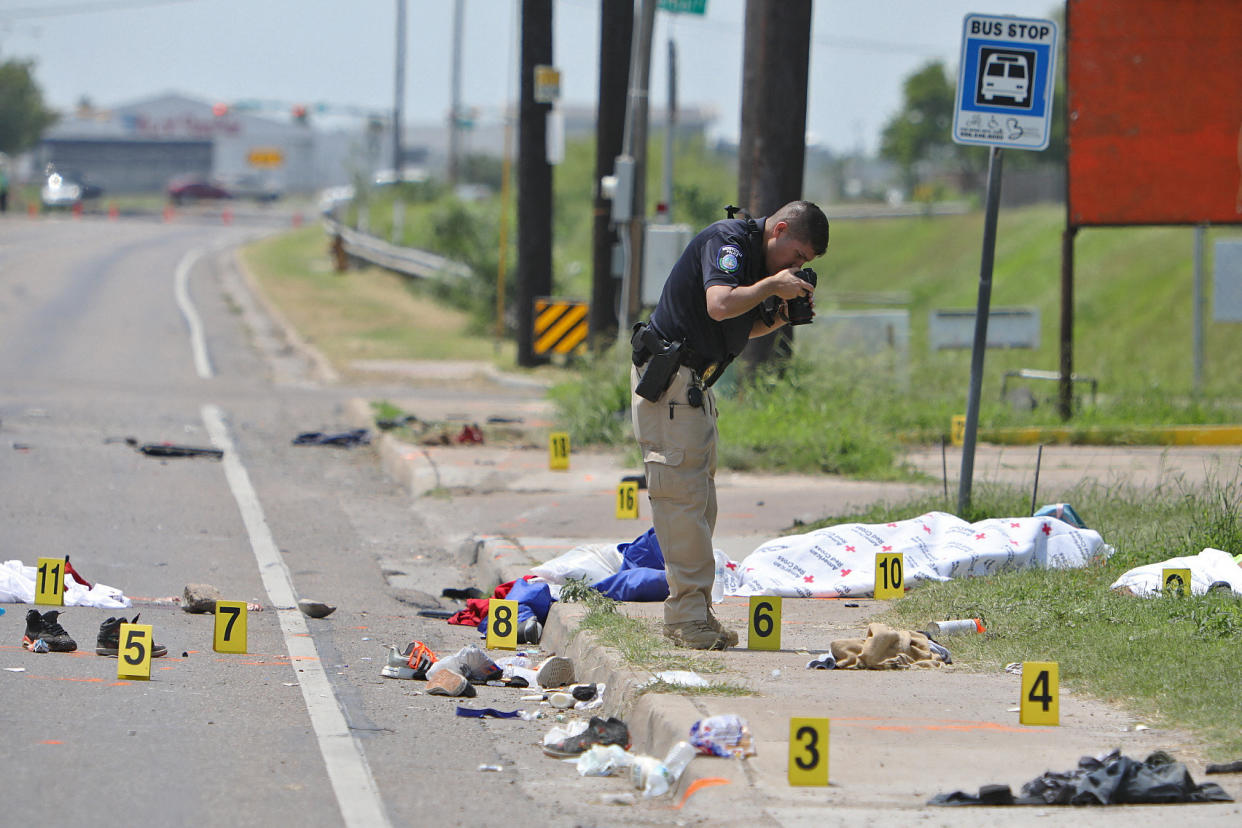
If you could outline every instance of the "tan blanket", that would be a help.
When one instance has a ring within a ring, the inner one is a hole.
[[[830,648],[838,669],[904,669],[910,667],[940,667],[943,663],[941,657],[930,649],[926,635],[922,632],[894,629],[883,623],[873,623],[868,625],[866,637],[862,639],[841,639],[831,642]]]

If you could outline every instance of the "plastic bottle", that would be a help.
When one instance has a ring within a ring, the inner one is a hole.
[[[637,788],[642,789],[644,798],[658,797],[666,793],[675,785],[692,758],[697,754],[696,749],[686,741],[676,743],[663,761],[647,756],[635,756],[631,771],[631,782]]]
[[[697,748],[685,741],[680,741],[670,750],[664,761],[664,765],[668,769],[672,782],[676,783],[690,762],[697,754]]]

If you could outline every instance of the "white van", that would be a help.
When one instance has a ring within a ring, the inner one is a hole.
[[[1027,63],[1021,56],[1013,54],[996,53],[988,56],[984,69],[982,91],[983,98],[988,101],[998,96],[1011,99],[1018,104],[1025,104],[1029,93],[1029,80],[1027,74]]]

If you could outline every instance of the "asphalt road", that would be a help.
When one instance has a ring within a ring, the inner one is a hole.
[[[668,810],[601,811],[534,746],[542,734],[521,721],[457,719],[453,700],[421,695],[415,683],[380,678],[385,646],[422,638],[443,654],[477,639],[472,631],[416,616],[444,586],[464,586],[465,573],[377,464],[374,452],[291,445],[298,432],[344,429],[344,402],[361,391],[316,383],[313,367],[288,349],[249,300],[230,250],[265,229],[243,224],[55,219],[0,219],[0,556],[6,560],[65,556],[85,577],[120,589],[135,602],[131,610],[66,607],[60,621],[79,644],[77,653],[33,654],[20,648],[28,605],[6,604],[0,620],[0,721],[6,746],[0,756],[0,788],[6,824],[115,825],[492,825],[668,824]],[[151,663],[151,681],[118,680],[116,660],[94,655],[96,633],[104,618],[138,612],[169,653]],[[213,615],[191,615],[165,600],[189,583],[211,583],[228,599],[259,603],[264,610],[249,613],[247,655],[213,652]],[[225,459],[149,457],[120,441],[225,448]],[[328,619],[308,620],[290,606],[300,596],[340,606]],[[478,704],[513,707],[511,692],[482,687]],[[468,409],[468,388],[425,391],[442,400],[458,395]]]

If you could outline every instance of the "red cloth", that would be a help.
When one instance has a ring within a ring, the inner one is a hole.
[[[488,615],[490,598],[468,599],[465,608],[459,611],[447,619],[447,623],[451,624],[476,627]],[[516,581],[511,581],[500,585],[495,588],[491,597],[501,599],[507,596]],[[534,575],[525,575],[522,579],[529,580]]]

